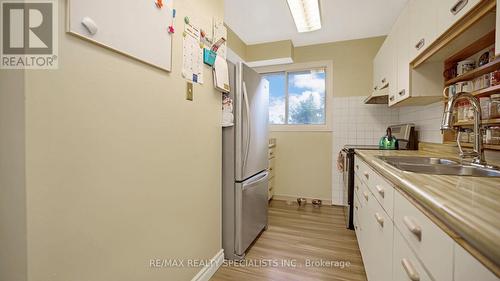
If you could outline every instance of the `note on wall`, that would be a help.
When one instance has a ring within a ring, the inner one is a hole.
[[[218,40],[223,39],[227,42],[227,29],[224,25],[224,24],[223,20],[217,19],[214,18],[213,27],[213,43],[217,42]],[[227,47],[227,43],[224,43],[219,47],[217,51],[217,55],[226,59]]]
[[[183,63],[182,74],[184,78],[188,80],[193,82],[203,84],[203,49],[200,45],[200,28],[190,23],[185,23],[185,26],[183,36]]]
[[[74,35],[85,39],[148,64],[171,72],[172,42],[172,35],[168,31],[168,26],[173,20],[172,10],[174,0],[163,0],[159,2],[152,1],[125,0],[116,1],[88,0],[68,0],[68,32]]]

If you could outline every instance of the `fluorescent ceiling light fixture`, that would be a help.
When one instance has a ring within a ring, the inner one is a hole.
[[[287,0],[289,7],[297,28],[298,32],[308,32],[317,30],[321,28],[321,21],[319,5],[318,0]]]

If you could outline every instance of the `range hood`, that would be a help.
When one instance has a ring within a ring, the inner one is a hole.
[[[380,89],[377,89],[373,91],[371,95],[367,97],[364,101],[365,104],[388,104],[389,87],[389,83],[384,83],[386,84],[382,85]]]

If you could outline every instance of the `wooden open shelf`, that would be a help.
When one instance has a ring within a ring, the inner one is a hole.
[[[483,144],[484,149],[492,150],[496,150],[499,151],[500,149],[500,145]],[[471,143],[461,143],[462,147],[467,148],[472,148],[473,146],[473,144]],[[456,146],[458,144],[454,141],[448,141],[450,142],[446,142],[443,144],[452,145]]]
[[[496,93],[500,93],[500,84],[498,85],[492,86],[475,91],[471,93],[474,96],[478,97],[478,98],[482,97],[489,96]],[[448,102],[448,98],[444,98],[445,103],[447,100]]]
[[[491,86],[486,88],[475,91],[472,94],[477,97],[481,97],[488,96],[492,94],[494,94],[500,92],[500,85],[494,85],[496,86]]]
[[[468,45],[456,50],[454,53],[444,57],[444,69],[447,70],[456,67],[457,63],[489,48],[495,44],[495,29],[475,40],[470,40]],[[445,76],[444,87],[463,81],[469,81],[500,69],[500,57],[497,57],[492,61],[482,66],[476,68],[462,75],[446,80]],[[500,93],[500,84],[471,92],[471,94],[477,98],[488,96],[496,93]],[[455,131],[446,131],[443,135],[443,143],[450,145],[457,146],[456,137],[457,136]],[[481,121],[481,126],[496,125],[500,125],[500,118],[493,118]],[[463,121],[461,122],[455,122],[452,126],[459,127],[470,127],[474,125],[474,121]],[[483,148],[486,150],[491,150],[500,151],[500,145],[483,144]],[[474,144],[470,143],[462,143],[463,148],[472,148]],[[484,7],[485,10],[490,9],[492,6]],[[443,98],[444,102],[448,102],[448,98]]]
[[[500,69],[500,58],[496,58],[495,60],[488,63],[482,66],[476,68],[466,73],[446,81],[445,80],[445,85],[448,86],[455,83],[465,81],[472,80],[483,75],[494,71]]]
[[[500,145],[498,144],[483,144],[484,149],[495,150],[500,150]],[[472,148],[474,145],[471,143],[465,142],[467,143],[462,143],[462,147],[468,148]],[[448,144],[452,144],[456,145],[456,142],[448,142]]]
[[[496,119],[492,119],[482,120],[481,124],[484,125],[489,125],[500,124],[500,118],[494,118]],[[460,121],[462,122],[457,122],[452,125],[456,126],[473,126],[473,121]]]

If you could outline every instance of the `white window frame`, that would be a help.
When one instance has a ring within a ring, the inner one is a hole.
[[[259,74],[269,74],[283,72],[287,72],[304,71],[321,68],[325,69],[325,124],[269,124],[269,131],[332,131],[332,110],[333,88],[333,65],[332,61],[314,61],[316,62],[297,63],[282,65],[266,66],[254,68]],[[286,96],[286,107],[288,107],[288,95]],[[288,92],[288,83],[286,86]],[[288,112],[288,108],[284,109]]]

